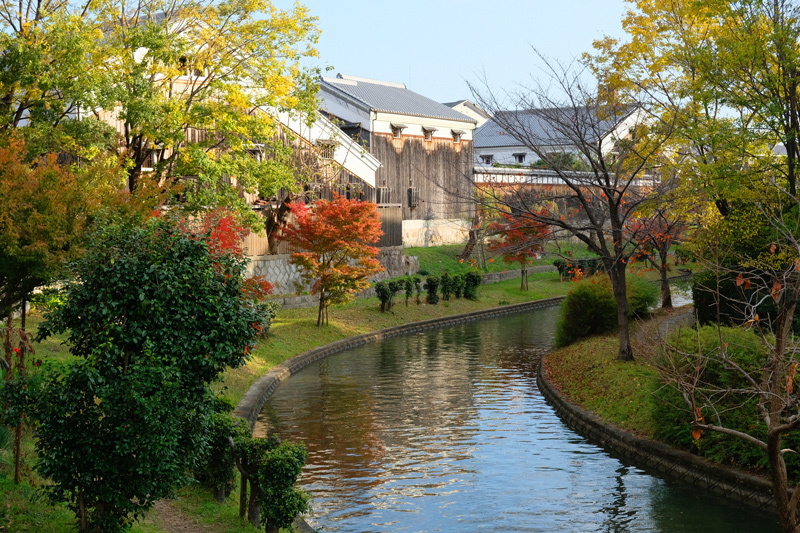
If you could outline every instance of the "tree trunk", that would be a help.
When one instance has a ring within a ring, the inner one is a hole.
[[[669,309],[673,308],[671,293],[668,276],[668,270],[667,259],[664,255],[660,255],[661,263],[659,267],[661,282],[661,301],[662,299],[661,307],[665,309]]]
[[[781,451],[781,445],[782,439],[779,432],[768,431],[767,442],[768,455],[770,466],[770,475],[772,483],[772,487],[782,531],[785,533],[796,533],[800,531],[796,519],[796,512],[789,508],[788,483],[786,467]]]
[[[318,314],[317,327],[322,327],[323,321],[325,310],[325,294],[324,290],[321,290],[320,295],[318,309]]]
[[[22,304],[20,330],[19,335],[20,339],[19,346],[19,356],[17,362],[17,377],[23,378],[27,375],[25,358],[26,354],[27,339],[25,333],[26,325],[26,310],[27,302],[23,297]],[[14,483],[18,485],[21,481],[21,445],[24,428],[22,420],[15,428],[15,435],[13,451],[14,459]]]
[[[260,528],[260,513],[261,509],[260,492],[260,488],[251,481],[250,484],[250,493],[247,517],[250,524],[257,528]]]
[[[477,244],[480,230],[481,216],[477,212],[473,218],[471,227],[468,234],[469,235],[468,240],[464,249],[458,257],[462,261],[467,259],[471,256],[476,245]]]
[[[633,361],[634,359],[630,343],[627,292],[625,277],[625,263],[619,262],[613,265],[609,272],[611,279],[612,289],[617,306],[619,339],[619,346],[618,359],[624,361]]]
[[[266,216],[265,225],[265,229],[268,241],[269,252],[273,254],[277,252],[278,239],[288,220],[291,209],[291,203],[293,199],[292,194],[287,194],[281,203],[277,208],[268,210]]]
[[[265,524],[265,532],[268,533],[279,533],[280,528],[276,526],[273,526],[269,524]]]
[[[524,291],[528,290],[528,286],[527,269],[523,267],[521,270],[521,290]]]
[[[239,514],[239,518],[245,518],[247,511],[247,488],[248,480],[246,476],[240,471],[241,476],[240,483],[240,491]]]

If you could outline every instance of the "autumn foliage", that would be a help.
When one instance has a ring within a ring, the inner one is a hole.
[[[303,269],[303,279],[312,282],[312,294],[319,294],[318,327],[327,322],[327,309],[330,304],[348,301],[358,292],[369,287],[368,277],[381,272],[383,268],[377,258],[378,248],[372,246],[382,235],[380,218],[375,204],[348,199],[335,193],[332,200],[318,200],[311,208],[304,204],[296,203],[291,206],[296,221],[286,228],[282,238],[301,251],[292,254],[291,262]]]
[[[490,232],[500,237],[489,246],[490,250],[500,253],[504,262],[509,263],[519,263],[522,274],[521,279],[521,290],[527,290],[527,271],[526,267],[530,260],[536,257],[536,253],[542,250],[543,243],[551,234],[549,226],[523,216],[514,216],[508,213],[501,213],[501,220],[492,223],[489,227]],[[547,215],[543,210],[539,215],[543,217]]]

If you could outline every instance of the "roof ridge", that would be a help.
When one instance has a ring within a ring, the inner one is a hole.
[[[336,77],[340,80],[356,82],[360,82],[369,83],[391,87],[403,89],[408,89],[404,83],[400,83],[387,81],[378,80],[369,78],[346,75],[339,73]]]

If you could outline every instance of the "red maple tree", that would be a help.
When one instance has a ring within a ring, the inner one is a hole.
[[[312,282],[312,294],[319,294],[319,301],[317,327],[328,322],[328,307],[334,303],[342,303],[349,300],[358,292],[370,286],[367,278],[384,270],[377,258],[379,249],[371,245],[378,241],[382,234],[381,223],[376,204],[349,199],[334,193],[333,200],[317,200],[311,209],[304,204],[294,203],[291,208],[296,221],[286,227],[282,238],[301,251],[292,254],[291,263],[303,268],[303,280]]]
[[[500,213],[502,220],[494,222],[488,227],[490,231],[500,237],[489,245],[489,249],[494,252],[500,253],[504,262],[509,263],[519,263],[521,272],[521,290],[528,290],[527,275],[527,267],[531,259],[535,258],[537,253],[541,251],[544,243],[552,235],[549,226],[535,221],[528,217],[522,216],[514,216],[508,213]]]

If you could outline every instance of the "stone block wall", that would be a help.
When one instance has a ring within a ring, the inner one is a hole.
[[[301,294],[301,296],[283,298],[285,307],[315,305],[302,295],[303,292],[310,292],[310,284],[303,282],[300,269],[291,264],[289,254],[276,254],[250,257],[250,264],[247,271],[249,276],[263,275],[271,283],[275,286],[275,295],[290,295]],[[386,271],[376,276],[375,280],[387,279],[415,273],[419,270],[419,263],[416,257],[405,257],[402,246],[382,248],[378,257]],[[295,305],[294,300],[298,300]]]

